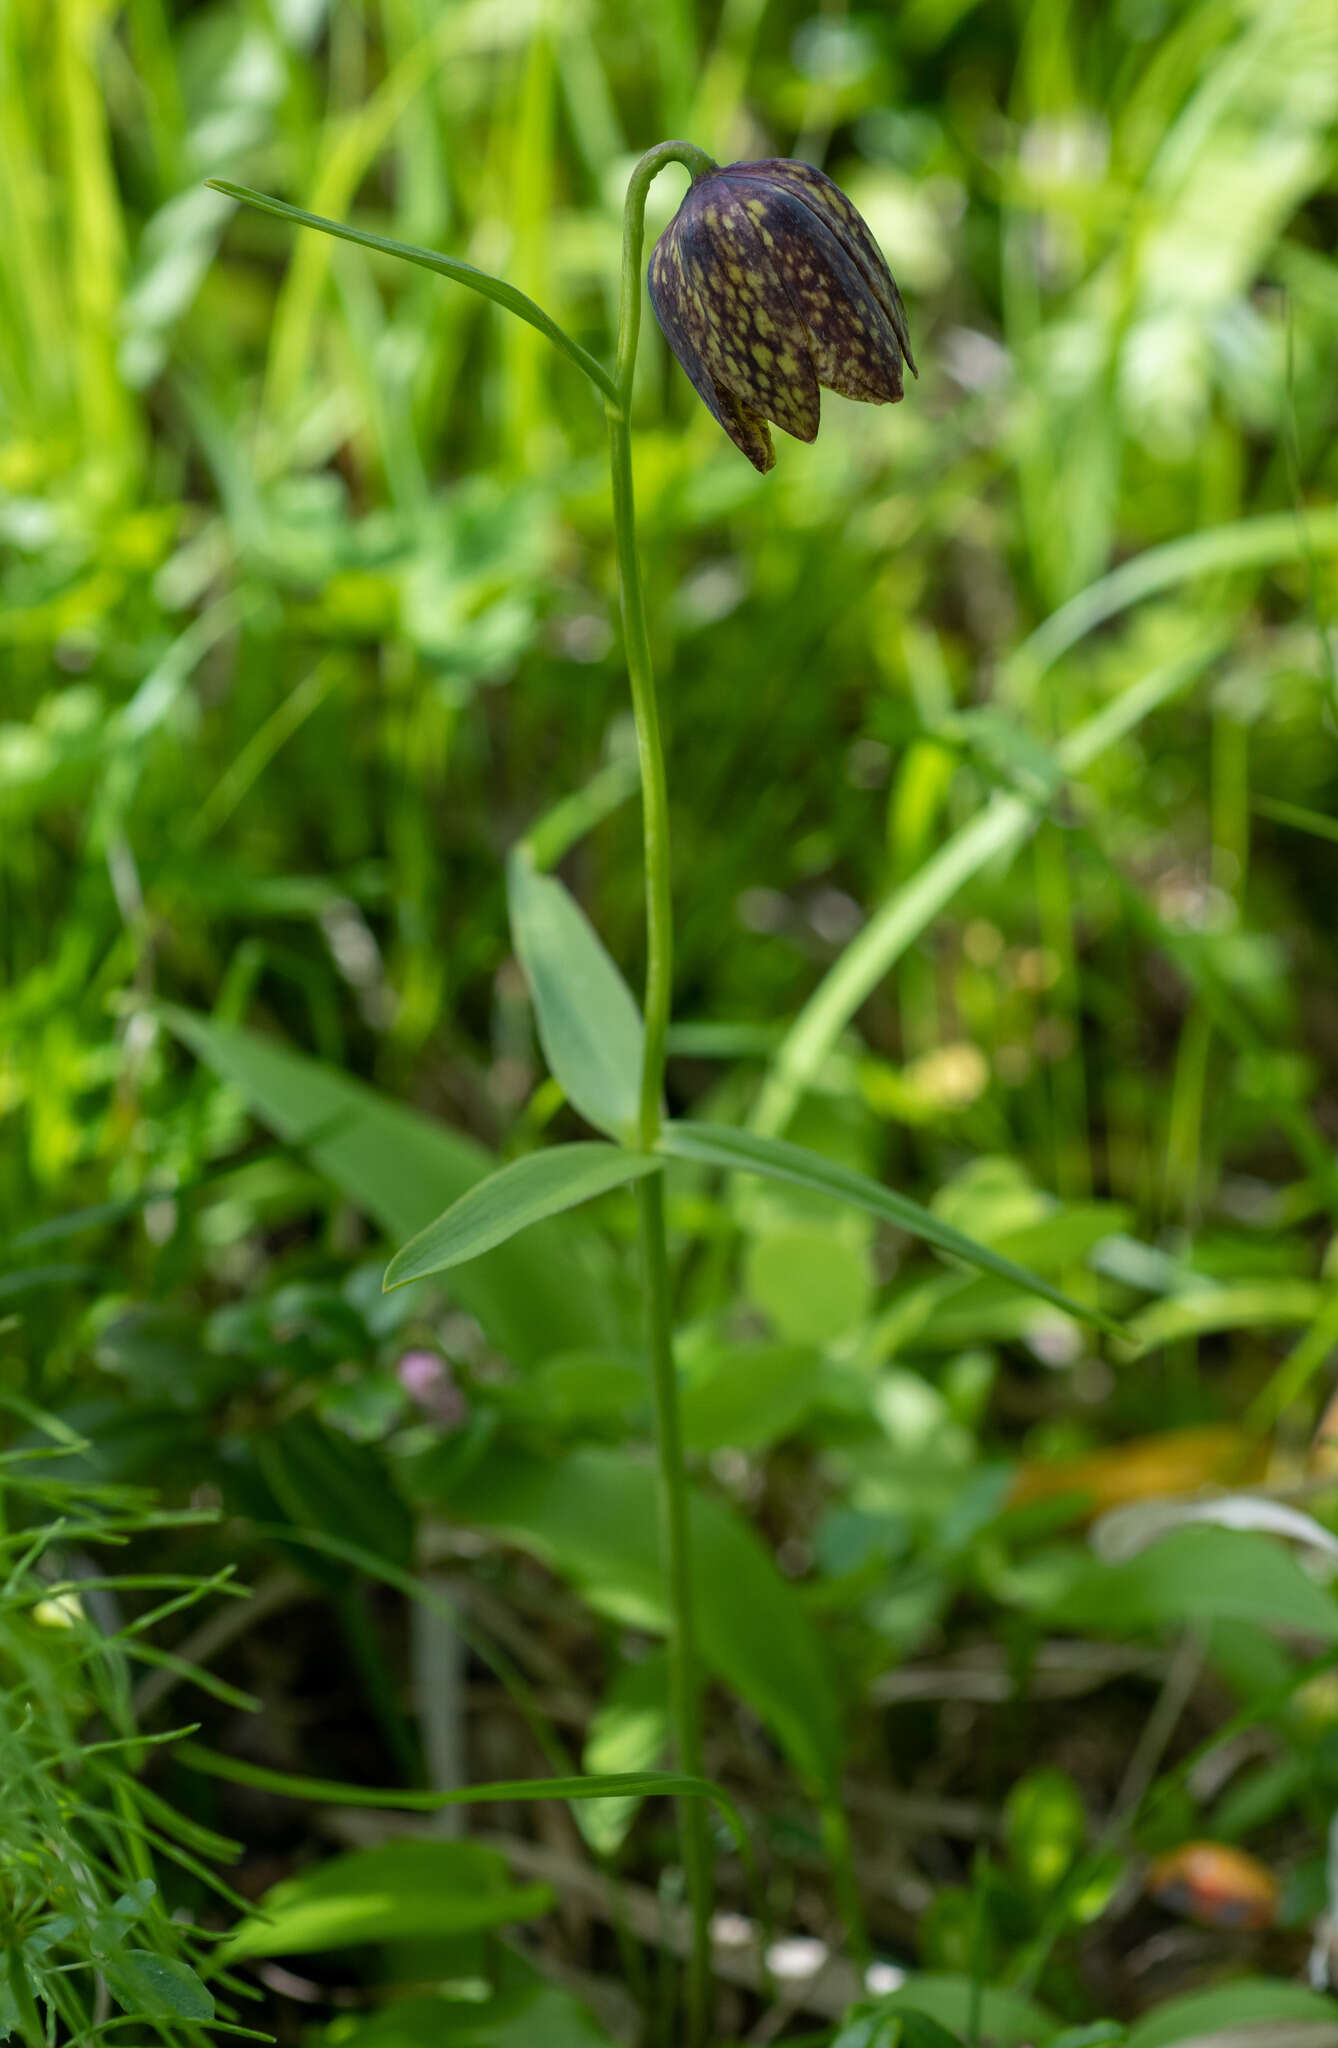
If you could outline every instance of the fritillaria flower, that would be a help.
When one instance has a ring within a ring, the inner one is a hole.
[[[697,177],[651,255],[648,283],[652,304],[668,343],[713,416],[760,471],[770,470],[775,459],[768,421],[809,443],[819,429],[821,386],[853,399],[881,404],[901,399],[903,361],[915,372],[902,300],[882,254],[854,205],[824,173],[800,161],[769,160],[733,164]]]

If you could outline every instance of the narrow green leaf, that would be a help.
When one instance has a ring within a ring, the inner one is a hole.
[[[1163,1345],[1222,1330],[1311,1325],[1325,1307],[1331,1290],[1309,1280],[1260,1278],[1212,1286],[1156,1302],[1133,1317],[1122,1334],[1131,1348],[1128,1355],[1135,1358]]]
[[[664,1649],[621,1663],[607,1687],[602,1700],[588,1725],[582,1757],[583,1769],[592,1774],[656,1772],[671,1742],[669,1663]],[[638,1797],[593,1801],[576,1815],[583,1837],[598,1854],[613,1855],[622,1846],[642,1805]]]
[[[246,187],[222,179],[208,179],[206,184],[239,202],[297,225],[308,227],[379,253],[387,254],[432,271],[488,298],[544,334],[551,343],[576,363],[607,398],[617,401],[617,389],[609,372],[542,309],[517,288],[473,266],[424,247],[404,243],[312,213]]]
[[[1030,1311],[1028,1302],[995,1274],[957,1271],[940,1273],[901,1294],[878,1323],[881,1338],[889,1349],[901,1349],[911,1343],[945,1351],[1024,1336]],[[1111,1204],[1058,1205],[1039,1219],[1000,1235],[993,1246],[1000,1254],[1049,1278],[1084,1262],[1113,1278],[1109,1265],[1097,1265],[1092,1252],[1108,1244],[1127,1214]]]
[[[635,755],[618,753],[603,764],[582,786],[562,797],[528,828],[524,843],[534,866],[541,872],[548,873],[578,841],[639,791],[639,770]]]
[[[250,1111],[286,1141],[302,1147],[318,1170],[396,1243],[407,1240],[494,1169],[492,1156],[470,1139],[269,1038],[166,1004],[155,1013],[203,1061],[242,1092]],[[494,1346],[519,1364],[529,1366],[559,1349],[599,1348],[614,1341],[616,1330],[607,1289],[599,1285],[588,1245],[573,1225],[553,1220],[462,1269],[452,1283],[453,1297],[479,1320]]]
[[[686,1121],[666,1123],[657,1144],[670,1157],[727,1170],[741,1170],[797,1185],[855,1206],[948,1254],[1007,1280],[1076,1318],[1118,1336],[1120,1329],[1097,1310],[1077,1302],[1035,1274],[943,1222],[930,1211],[857,1172],[787,1141],[762,1137],[750,1131]]]
[[[538,873],[526,848],[515,849],[507,863],[508,901],[514,946],[530,982],[539,1036],[549,1067],[569,1101],[590,1124],[616,1138],[629,1140],[637,1130],[644,1027],[634,998],[582,909],[559,880]]]
[[[780,1131],[859,1008],[895,964],[966,883],[996,859],[1009,858],[1033,831],[1045,808],[1032,797],[999,791],[874,909],[868,921],[844,949],[787,1030],[751,1118],[753,1128],[771,1133]],[[1202,672],[1223,644],[1216,626],[1191,648],[1136,679],[1063,739],[1054,751],[1055,765],[1065,778],[1076,777]]]
[[[220,1953],[225,1964],[249,1957],[322,1952],[359,1943],[472,1933],[539,1916],[550,1908],[554,1897],[546,1885],[517,1887],[510,1884],[501,1855],[481,1845],[461,1840],[405,1839],[335,1857],[273,1887],[261,1901],[256,1917],[242,1922]]]
[[[1325,550],[1338,546],[1338,507],[1320,506],[1291,511],[1264,514],[1182,536],[1144,551],[1090,584],[1046,618],[1006,660],[1004,684],[1007,689],[1036,680],[1088,633],[1150,595],[1208,576],[1255,569],[1268,569],[1303,559],[1310,548]]]
[[[493,1782],[437,1791],[371,1787],[272,1770],[214,1752],[187,1740],[174,1746],[174,1758],[203,1774],[282,1796],[342,1806],[432,1812],[453,1806],[538,1800],[588,1801],[665,1796],[706,1799],[718,1809],[743,1853],[747,1853],[747,1835],[737,1809],[727,1794],[712,1781],[680,1772],[654,1770],[563,1776]]]
[[[1338,844],[1338,819],[1288,801],[1259,795],[1253,799],[1252,808],[1260,815],[1273,821]]]
[[[179,1958],[141,1949],[127,1949],[108,1957],[103,1967],[114,1995],[123,2010],[148,2017],[202,2023],[210,2022],[216,2013],[213,1998],[194,1970]]]
[[[517,1159],[474,1187],[409,1242],[390,1261],[383,1284],[386,1290],[466,1262],[502,1244],[529,1226],[611,1190],[662,1169],[662,1160],[597,1141],[554,1147]]]

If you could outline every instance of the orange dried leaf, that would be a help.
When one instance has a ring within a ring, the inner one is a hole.
[[[1024,1464],[1016,1475],[1011,1500],[1017,1506],[1073,1495],[1083,1495],[1085,1514],[1090,1518],[1130,1502],[1189,1493],[1202,1486],[1238,1484],[1263,1477],[1268,1449],[1258,1438],[1233,1425],[1193,1427],[1138,1439],[1077,1458]]]

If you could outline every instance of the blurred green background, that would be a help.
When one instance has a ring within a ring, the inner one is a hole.
[[[901,1065],[967,1042],[984,1057],[912,1073],[915,1131],[881,1093],[902,1178],[933,1171],[943,1144],[1016,1151],[1061,1192],[1099,1182],[1161,1221],[1191,1225],[1223,1173],[1259,1168],[1272,1099],[1308,1100],[1331,1040],[1332,849],[1258,809],[1263,798],[1329,811],[1333,793],[1332,548],[1285,537],[1261,577],[1198,572],[1032,681],[1007,662],[1029,628],[1132,551],[1334,493],[1338,38],[1329,4],[981,8],[930,0],[895,11],[679,1],[634,17],[598,6],[13,3],[3,15],[3,575],[4,1205],[12,1221],[182,1172],[202,1137],[174,1116],[184,1075],[138,1004],[158,994],[252,1018],[495,1141],[511,1130],[534,1076],[508,960],[499,857],[539,813],[626,752],[598,405],[542,338],[434,280],[234,211],[200,181],[222,173],[498,269],[606,353],[628,155],[679,131],[728,158],[777,151],[825,162],[868,215],[907,297],[923,373],[901,407],[874,412],[827,396],[822,439],[763,482],[744,473],[651,329],[641,362],[638,482],[674,786],[682,1017],[771,1027],[792,1013],[870,910],[996,789],[1036,773],[1024,736],[1056,739],[1138,674],[1215,638],[1206,675],[1102,758],[1085,785],[1082,834],[1048,825],[1011,868],[979,876],[876,990],[862,1020],[870,1050]],[[1264,1008],[1268,1043],[1242,1067],[1160,971],[1105,862]],[[618,958],[638,957],[635,808],[626,806],[575,854],[571,876]],[[662,222],[679,197],[671,172],[652,196]]]
[[[255,1433],[297,1414],[378,1455],[415,1412],[394,1364],[408,1338],[439,1343],[485,1408],[490,1375],[458,1314],[379,1304],[384,1212],[271,1139],[160,1022],[166,1000],[281,1040],[506,1153],[579,1128],[545,1077],[506,927],[505,852],[569,795],[562,873],[633,980],[641,973],[641,871],[633,760],[617,634],[603,424],[592,390],[537,334],[433,278],[236,209],[202,180],[221,175],[504,274],[604,358],[611,354],[623,186],[641,149],[682,134],[724,161],[782,153],[824,165],[863,210],[904,292],[921,376],[896,408],[824,399],[822,435],[759,479],[709,419],[647,318],[638,377],[635,474],[669,754],[679,934],[672,1102],[793,1129],[1074,1286],[1142,1315],[1139,1362],[1097,1359],[1074,1324],[1033,1325],[1014,1298],[953,1292],[924,1255],[841,1221],[679,1195],[680,1308],[700,1325],[908,1368],[873,1399],[874,1435],[914,1462],[932,1422],[940,1458],[909,1505],[865,1447],[847,1386],[774,1471],[715,1469],[794,1575],[859,1585],[824,1602],[847,1691],[931,1640],[960,1589],[987,1630],[1025,1597],[998,1562],[965,1564],[942,1528],[964,1478],[1178,1427],[1282,1424],[1281,1455],[1299,1468],[1337,1328],[1329,1240],[1338,1210],[1338,573],[1338,13],[1331,0],[1113,0],[1115,4],[669,0],[645,9],[573,0],[10,0],[0,10],[0,1179],[0,1382],[94,1430],[102,1473],[238,1506]],[[951,1718],[899,1754],[947,1756],[937,1783],[998,1793],[1031,1758],[1020,1731],[965,1759]],[[415,1754],[363,1639],[363,1682],[385,1744],[381,1780]],[[533,1412],[559,1432],[619,1406],[553,1385]],[[866,1567],[924,1547],[919,1595],[873,1597]],[[628,1216],[611,1204],[600,1241],[626,1333]],[[761,1459],[826,1398],[808,1393],[746,1437]],[[840,995],[804,1041],[785,1033],[831,972]],[[652,193],[652,234],[682,194],[675,170]],[[321,1515],[266,1474],[295,1524]],[[1223,1475],[1206,1450],[1171,1482]],[[1319,1793],[1302,1846],[1317,1870]]]

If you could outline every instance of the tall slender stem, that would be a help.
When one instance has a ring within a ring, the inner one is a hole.
[[[662,1176],[652,1175],[636,1183],[649,1341],[655,1398],[661,1544],[670,1610],[669,1657],[670,1711],[677,1768],[696,1777],[704,1776],[700,1692],[696,1652],[687,1490],[684,1472],[676,1371],[673,1350]],[[703,1801],[684,1798],[677,1803],[678,1828],[692,1931],[686,1990],[686,2042],[695,2048],[706,2039],[710,2004],[711,1958],[710,1928],[712,1881],[710,1851]]]
[[[609,433],[615,543],[627,665],[635,718],[642,789],[647,932],[646,1031],[640,1094],[640,1135],[647,1150],[658,1136],[672,980],[672,914],[668,808],[663,751],[636,537],[631,454],[630,414],[641,319],[645,201],[652,180],[669,162],[682,162],[696,178],[714,167],[711,159],[691,144],[670,140],[645,153],[632,172],[625,201],[619,331],[614,375],[617,397],[606,404]]]
[[[619,337],[615,370],[616,397],[607,403],[615,544],[626,657],[636,727],[642,795],[647,937],[645,1032],[639,1106],[639,1143],[650,1151],[659,1135],[673,964],[672,902],[668,806],[664,756],[635,530],[630,413],[641,310],[645,199],[650,183],[665,163],[680,161],[696,176],[713,167],[704,153],[683,142],[667,142],[645,154],[632,173],[625,206]],[[637,1184],[649,1346],[656,1405],[661,1543],[670,1613],[669,1655],[671,1711],[678,1768],[702,1775],[702,1737],[692,1589],[689,1517],[673,1345],[666,1229],[661,1178],[653,1175]],[[692,2048],[705,2041],[709,2024],[711,1871],[705,1815],[700,1801],[679,1801],[678,1822],[692,1922],[685,2041]]]
[[[666,1040],[671,1006],[673,959],[671,876],[667,787],[658,709],[635,536],[630,432],[626,416],[609,405],[608,420],[615,539],[627,666],[635,719],[642,798],[647,950],[644,1004],[645,1035],[639,1104],[639,1136],[642,1149],[652,1149],[660,1129]]]

